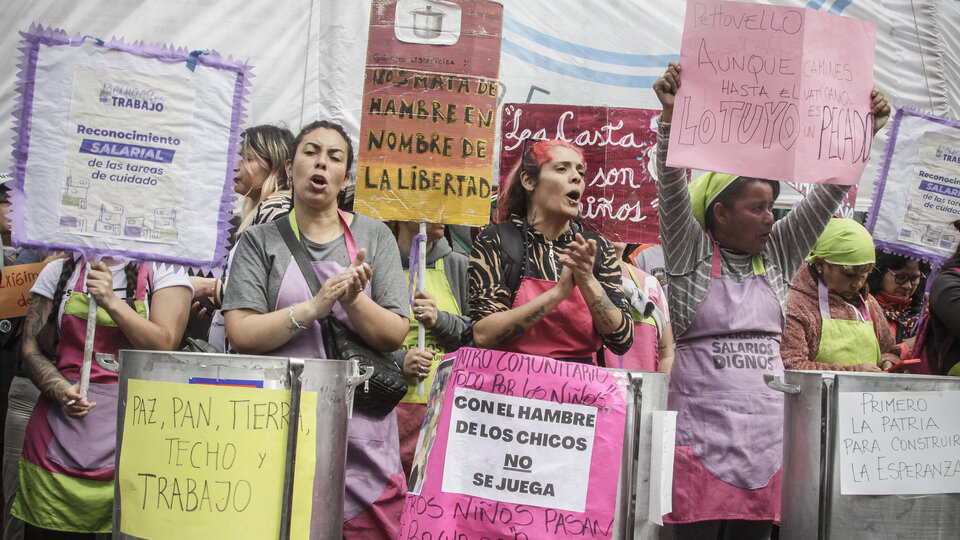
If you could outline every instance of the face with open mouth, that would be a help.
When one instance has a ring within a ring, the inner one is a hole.
[[[304,136],[297,148],[292,162],[288,162],[287,172],[292,181],[296,206],[307,205],[320,209],[336,208],[338,195],[346,186],[349,179],[346,171],[347,144],[341,135],[333,129],[317,128]]]
[[[577,152],[569,148],[560,146],[554,149],[552,158],[542,166],[539,176],[530,193],[530,204],[535,211],[546,219],[553,217],[564,220],[575,218],[579,213],[579,206],[585,187],[584,176],[585,168]]]

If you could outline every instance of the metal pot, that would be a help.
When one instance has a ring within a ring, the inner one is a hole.
[[[251,380],[261,384],[264,389],[291,389],[291,410],[298,410],[300,391],[318,393],[315,425],[309,428],[316,435],[316,456],[310,536],[314,538],[340,538],[343,507],[348,419],[350,415],[354,388],[369,379],[372,369],[360,374],[356,362],[326,359],[302,359],[260,356],[130,350],[121,350],[119,363],[110,355],[98,354],[96,360],[105,369],[119,372],[119,392],[117,446],[120,453],[127,402],[127,390],[129,379],[183,383],[199,377],[223,380]],[[116,505],[114,516],[114,538],[131,539],[135,537],[121,531],[121,513],[128,508],[120,508],[120,481],[116,485]],[[288,432],[287,451],[288,466],[296,443],[296,415],[292,415]],[[289,532],[289,505],[285,495],[281,517],[281,539],[285,530]],[[293,471],[289,466],[284,475],[284,491],[291,493]],[[118,462],[117,479],[123,475]]]
[[[414,18],[413,27],[414,34],[419,38],[428,39],[434,39],[440,36],[442,27],[443,19],[445,15],[442,11],[435,11],[428,5],[423,8],[418,9],[411,12]]]

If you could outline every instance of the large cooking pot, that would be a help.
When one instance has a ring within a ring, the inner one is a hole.
[[[430,5],[424,7],[411,12],[414,18],[413,27],[414,34],[419,38],[428,39],[434,39],[440,36],[443,22],[443,17],[446,15],[441,11],[434,11]]]
[[[291,389],[291,410],[299,410],[300,392],[317,392],[316,426],[308,426],[310,433],[316,434],[316,459],[310,529],[310,538],[340,538],[344,496],[347,437],[347,424],[351,411],[354,388],[368,379],[372,371],[359,374],[356,362],[331,359],[299,359],[278,357],[177,352],[121,350],[119,362],[112,361],[112,355],[97,355],[97,361],[103,368],[119,372],[119,391],[117,440],[118,454],[117,479],[124,474],[119,467],[126,413],[129,381],[133,379],[178,383],[205,383],[259,386],[264,389]],[[297,433],[296,416],[291,416],[287,442],[287,462],[281,520],[281,538],[289,535],[289,507],[286,493],[292,493],[292,472],[290,456],[297,437],[289,437],[290,432]],[[121,532],[121,514],[126,511],[135,512],[138,508],[121,508],[120,483],[117,481],[114,520],[114,537],[124,539],[135,537]],[[272,494],[263,493],[257,497],[267,497]],[[271,495],[279,498],[280,492]]]

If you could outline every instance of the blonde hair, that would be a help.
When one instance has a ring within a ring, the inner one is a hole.
[[[250,151],[261,160],[268,170],[268,174],[262,185],[258,196],[255,200],[248,196],[244,197],[241,208],[241,221],[236,232],[240,233],[251,225],[256,213],[257,206],[266,198],[275,194],[289,194],[291,189],[290,181],[286,172],[286,162],[290,159],[294,136],[288,129],[271,125],[259,125],[247,129],[242,135],[242,146],[243,152]]]

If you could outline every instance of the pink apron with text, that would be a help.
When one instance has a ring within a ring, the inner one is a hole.
[[[500,346],[500,350],[541,356],[584,363],[595,363],[594,356],[602,344],[602,339],[593,324],[592,316],[579,288],[575,287],[571,296],[564,300],[538,323],[518,337]],[[527,225],[524,219],[523,237],[524,241],[524,274],[513,301],[512,308],[520,307],[556,286],[558,282],[530,277],[527,243]]]
[[[672,512],[663,520],[676,523],[726,519],[779,521],[780,515],[781,473],[783,422],[783,394],[770,389],[764,383],[763,374],[784,375],[779,351],[784,319],[780,302],[765,274],[759,256],[754,256],[754,276],[738,283],[721,275],[721,254],[714,244],[711,277],[706,296],[698,308],[691,324],[677,340],[676,359],[672,368],[668,397],[668,409],[678,411]]]
[[[360,539],[395,538],[399,531],[399,521],[405,493],[405,479],[400,462],[396,410],[383,417],[368,415],[354,408],[348,427],[346,478],[343,519],[343,537]],[[313,321],[307,330],[302,331],[281,347],[270,352],[274,356],[289,356],[309,358],[326,358],[320,321]],[[279,310],[314,297],[296,262],[292,258],[285,271],[278,294],[275,309]],[[312,265],[321,283],[326,280],[343,272],[346,268],[333,261],[313,261]],[[354,260],[358,251],[356,243],[343,215],[340,211],[349,260]],[[337,302],[333,308],[334,315],[349,328],[354,328],[342,307]],[[295,212],[291,212],[288,219],[299,239],[299,234],[295,219]],[[369,297],[371,286],[362,291]]]

